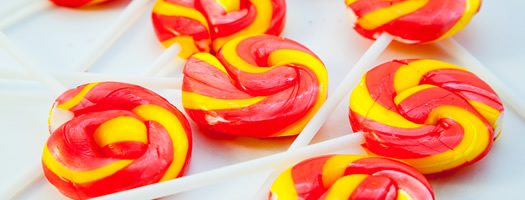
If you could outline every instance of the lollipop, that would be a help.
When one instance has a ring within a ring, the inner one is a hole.
[[[111,0],[49,0],[52,2],[57,5],[61,6],[74,8],[79,7],[89,6],[98,4],[110,1],[113,1]]]
[[[315,54],[297,42],[271,35],[260,35],[238,38],[230,41],[219,51],[216,57],[206,53],[196,54],[189,58],[184,70],[182,101],[187,114],[200,125],[212,131],[236,135],[259,137],[270,137],[294,135],[298,134],[324,101],[326,97],[327,87],[327,73],[323,64]]]
[[[177,47],[177,51],[166,51],[165,54],[175,54],[172,56],[165,56],[165,57],[173,58],[177,52],[179,57],[186,59],[194,53],[203,52],[216,52],[228,41],[235,38],[249,35],[260,34],[265,34],[278,35],[282,32],[284,25],[286,6],[284,0],[265,0],[251,1],[245,0],[241,1],[229,0],[224,1],[204,0],[178,1],[170,0],[158,0],[153,8],[152,19],[155,31],[158,38],[164,46],[172,48]],[[150,66],[148,73],[153,73],[165,63],[159,62],[159,64]]]
[[[410,43],[417,44],[437,41],[455,34],[464,28],[468,23],[475,13],[479,11],[481,0],[424,0],[388,1],[347,0],[345,0],[349,13],[349,17],[353,23],[356,31],[363,36],[370,39],[375,39],[380,35],[385,33],[394,36],[395,40],[405,43]]]
[[[51,111],[49,120],[51,135],[44,148],[42,159],[44,173],[48,180],[63,194],[73,199],[85,199],[168,180],[181,176],[189,161],[191,153],[191,131],[187,120],[177,109],[164,99],[151,91],[135,85],[113,82],[96,83],[86,84],[67,91],[56,100]]]
[[[484,157],[489,151],[493,140],[500,134],[503,112],[502,103],[494,91],[484,82],[475,75],[457,66],[434,60],[422,59],[420,60],[396,60],[382,64],[366,73],[351,95],[350,100],[350,121],[354,131],[363,131],[367,143],[362,146],[371,153],[401,159],[411,164],[425,174],[436,173],[457,168],[474,163]]]
[[[303,161],[290,168],[285,171],[276,179],[271,188],[270,199],[281,200],[293,200],[344,199],[402,199],[425,200],[434,199],[432,187],[425,177],[413,167],[405,163],[393,159],[373,156],[343,155],[328,155],[313,158]]]

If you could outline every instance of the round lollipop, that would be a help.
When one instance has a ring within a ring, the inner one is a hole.
[[[74,199],[85,199],[168,180],[181,176],[189,161],[191,153],[191,131],[187,120],[176,108],[163,98],[149,90],[135,85],[113,82],[101,82],[82,85],[65,92],[56,100],[51,111],[49,121],[51,134],[44,148],[42,160],[45,177],[64,195]]]
[[[183,90],[182,97],[183,105],[187,113],[195,122],[209,130],[228,134],[257,137],[270,137],[294,135],[298,134],[326,99],[327,87],[327,73],[323,64],[316,55],[305,47],[294,41],[271,35],[259,35],[239,38],[230,41],[217,53],[217,57],[207,53],[196,54],[190,57],[184,69]]]
[[[354,25],[354,29],[363,36],[370,39],[375,39],[382,34],[388,34],[393,36],[395,40],[405,43],[417,44],[437,41],[453,35],[463,29],[468,23],[473,16],[480,9],[481,0],[408,0],[404,1],[398,0],[380,1],[358,0],[345,0],[349,13],[349,17]]]
[[[413,167],[403,162],[388,158],[372,156],[344,155],[327,155],[313,158],[303,161],[286,170],[276,179],[271,188],[270,199],[275,200],[310,200],[351,199],[402,199],[425,200],[435,199],[431,185],[425,177]]]
[[[110,1],[114,1],[112,0],[49,0],[52,2],[57,5],[61,6],[74,8],[79,7],[89,6],[98,4]]]
[[[259,34],[264,34],[279,35],[284,28],[285,20],[286,5],[284,0],[227,0],[223,1],[205,0],[192,0],[188,1],[166,0],[158,0],[153,8],[152,19],[155,31],[158,38],[165,47],[170,47],[165,53],[171,56],[160,56],[172,59],[178,52],[178,57],[186,59],[194,53],[203,52],[217,52],[225,43],[234,38],[250,35]],[[159,61],[158,64],[150,66],[148,73],[154,73],[168,61]],[[177,48],[177,51],[169,51],[173,48]]]
[[[349,117],[354,131],[363,131],[366,141],[363,146],[369,153],[401,159],[411,164],[425,174],[437,173],[457,168],[471,164],[483,158],[489,152],[493,140],[501,133],[503,110],[503,105],[494,91],[484,82],[475,75],[457,66],[435,60],[421,59],[412,60],[395,60],[378,66],[365,74],[358,85],[353,91],[350,98],[350,112]]]

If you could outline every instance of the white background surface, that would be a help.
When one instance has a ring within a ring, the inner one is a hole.
[[[121,1],[96,9],[75,10],[58,7],[38,13],[4,30],[7,35],[28,55],[49,71],[55,72],[66,71],[92,47],[93,43],[125,7],[128,1]],[[39,165],[43,145],[48,135],[47,122],[50,107],[56,97],[37,82],[0,79],[0,126],[1,130],[0,149],[0,188],[7,186],[34,165]],[[506,106],[503,132],[487,156],[478,163],[443,176],[430,178],[437,199],[520,199],[525,185],[525,159],[523,146],[525,122]],[[363,38],[353,31],[347,18],[344,0],[289,0],[287,6],[287,21],[283,36],[300,42],[315,52],[325,63],[329,73],[329,95],[352,66],[370,45],[372,41]],[[525,101],[525,67],[522,60],[525,56],[525,42],[523,38],[525,13],[525,1],[514,0],[503,1],[487,0],[482,3],[482,8],[465,29],[454,37]],[[187,175],[268,155],[286,150],[294,138],[276,139],[258,139],[204,134],[191,120],[194,141],[192,158]],[[92,71],[101,73],[139,75],[164,49],[154,36],[149,9],[147,13],[109,50],[94,67]],[[240,178],[169,197],[168,199],[251,199],[251,194],[255,193],[266,172]],[[416,58],[431,58],[465,66],[433,44],[412,46],[394,43],[380,57],[375,63],[379,64],[393,59]],[[348,120],[348,94],[313,141],[317,142],[350,133],[351,129]],[[66,199],[47,180],[41,179],[28,190],[18,195],[18,199]],[[24,71],[22,66],[0,49],[0,72],[3,76],[11,70]],[[180,91],[153,89],[169,100],[181,110]],[[0,0],[0,16],[24,1]],[[359,149],[345,151],[349,153],[362,153]],[[72,87],[83,83],[67,84]]]

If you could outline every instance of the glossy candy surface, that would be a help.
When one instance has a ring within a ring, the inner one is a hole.
[[[196,54],[189,58],[184,70],[183,91],[182,95],[183,105],[188,115],[201,126],[212,131],[235,135],[259,137],[270,137],[294,135],[298,134],[319,108],[326,99],[327,87],[327,73],[323,64],[316,55],[305,47],[293,41],[276,36],[268,35],[260,35],[231,40],[217,53],[217,57],[207,53]]]
[[[364,131],[366,142],[363,146],[369,153],[401,159],[411,164],[425,174],[436,173],[461,167],[477,161],[484,157],[490,149],[493,141],[501,132],[503,112],[503,106],[498,96],[486,83],[470,72],[462,68],[440,61],[424,59],[415,60],[395,60],[378,66],[365,74],[358,85],[353,91],[350,98],[350,111],[349,118],[354,131]]]
[[[49,0],[52,2],[57,5],[61,6],[74,8],[79,7],[89,6],[98,4],[110,1],[114,1],[112,0]]]
[[[481,0],[345,0],[349,13],[349,17],[354,24],[354,28],[358,33],[367,38],[372,39],[377,38],[380,34],[387,33],[394,36],[395,40],[405,43],[426,43],[440,40],[453,35],[458,32],[466,26],[472,17],[479,9],[481,4]]]
[[[191,54],[199,52],[217,52],[225,43],[234,38],[250,35],[259,34],[265,34],[278,35],[282,32],[285,22],[286,5],[284,0],[174,0],[158,0],[153,8],[152,17],[154,28],[158,38],[164,46],[168,47],[175,43],[181,44],[182,50],[179,56],[185,58],[189,57]]]
[[[149,90],[135,85],[113,82],[101,82],[82,85],[65,92],[56,100],[51,111],[49,121],[51,134],[44,148],[42,160],[45,177],[64,195],[74,199],[85,199],[168,180],[181,176],[189,161],[191,153],[191,131],[187,120],[177,109],[162,97]]]
[[[405,163],[393,159],[374,156],[350,155],[328,155],[309,159],[301,162],[283,172],[274,182],[271,188],[270,199],[275,200],[324,200],[347,199],[351,200],[356,199],[380,199],[391,200],[402,199],[425,200],[434,199],[433,189],[425,177],[413,167]]]

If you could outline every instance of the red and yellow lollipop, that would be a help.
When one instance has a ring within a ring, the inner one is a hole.
[[[110,1],[114,1],[112,0],[49,0],[52,2],[57,5],[61,6],[74,8],[79,7],[89,6],[98,4]]]
[[[297,42],[271,35],[260,35],[234,39],[229,42],[217,53],[217,57],[207,53],[196,54],[189,58],[183,72],[184,74],[182,100],[187,114],[196,122],[207,129],[218,132],[235,135],[259,137],[270,137],[295,135],[300,132],[326,99],[327,91],[327,73],[323,64],[315,54]]]
[[[275,200],[310,200],[351,199],[386,199],[390,200],[401,199],[426,200],[434,199],[433,191],[431,186],[425,177],[413,167],[403,162],[388,158],[373,156],[347,155],[328,155],[309,159],[301,162],[283,172],[275,181],[271,188],[270,199]]]
[[[353,91],[350,98],[350,112],[349,117],[354,131],[364,131],[366,142],[363,146],[369,153],[401,159],[411,164],[425,174],[436,173],[453,169],[468,165],[481,159],[488,153],[494,139],[500,134],[503,111],[503,106],[498,96],[486,83],[470,72],[457,66],[439,61],[426,59],[415,59],[411,60],[396,60],[382,64],[367,72]]]
[[[191,153],[191,131],[187,120],[178,110],[165,99],[151,91],[135,85],[113,82],[101,82],[82,85],[65,92],[56,100],[51,111],[49,120],[52,133],[44,148],[42,159],[45,176],[64,195],[74,199],[86,199],[176,178],[181,176],[189,161]]]
[[[152,17],[154,27],[158,38],[164,46],[168,47],[175,43],[181,44],[182,50],[178,56],[186,58],[196,52],[208,52],[212,51],[216,52],[227,42],[232,39],[243,36],[258,34],[266,34],[279,35],[284,28],[286,7],[284,0],[177,0],[158,0],[153,8]]]
[[[375,39],[380,35],[384,33],[392,35],[396,40],[406,43],[426,43],[440,40],[455,34],[464,28],[473,16],[480,9],[481,0],[383,0],[379,1],[365,0],[345,0],[349,12],[349,16],[354,25],[354,29],[363,36],[370,39]]]

